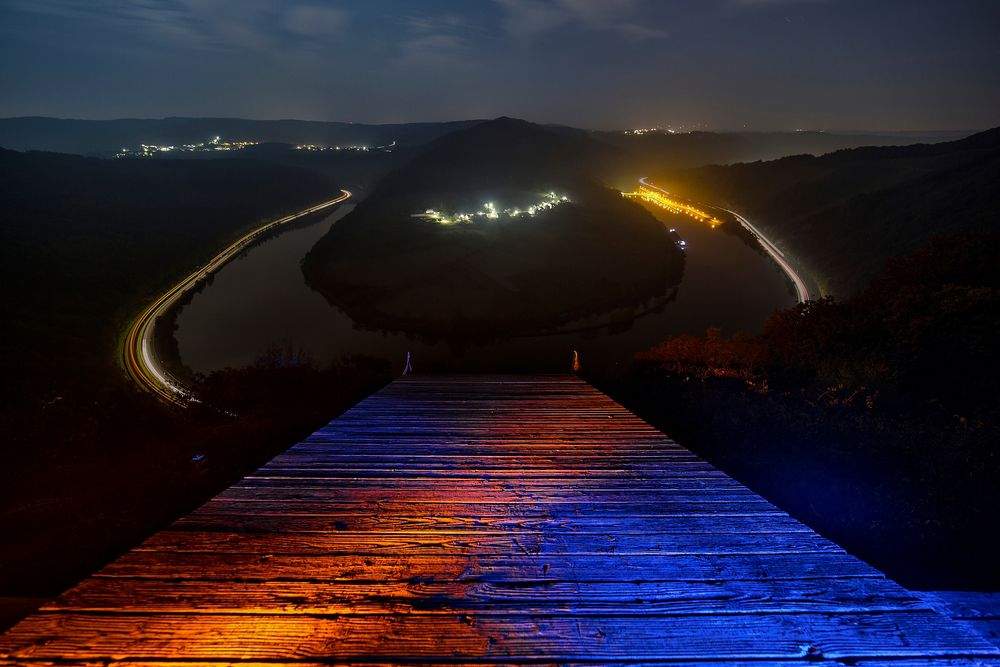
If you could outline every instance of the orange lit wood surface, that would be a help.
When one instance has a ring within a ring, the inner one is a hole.
[[[996,648],[670,440],[604,395],[572,376],[413,376],[398,380],[0,636],[0,665],[438,664],[642,664],[863,665],[1000,665]]]

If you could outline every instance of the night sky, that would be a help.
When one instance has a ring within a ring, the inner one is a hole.
[[[1000,125],[1000,0],[365,0],[361,1],[179,0],[0,0],[0,116],[39,115],[84,118],[211,116],[393,122],[510,116],[594,128],[661,126],[712,129],[858,129],[881,130],[978,129]]]

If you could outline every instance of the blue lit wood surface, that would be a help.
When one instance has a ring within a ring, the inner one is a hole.
[[[259,664],[444,663],[459,664],[578,663],[812,665],[1000,665],[997,649],[686,450],[573,376],[413,376],[394,382],[192,513],[140,545],[0,637],[0,664]]]

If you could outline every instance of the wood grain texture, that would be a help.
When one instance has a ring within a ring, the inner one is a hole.
[[[399,664],[379,660],[359,662],[335,660],[320,662],[300,661],[291,662],[277,661],[228,661],[198,660],[196,664],[203,667],[306,667],[386,667]],[[872,661],[866,660],[846,662],[817,659],[724,661],[725,667],[844,667],[847,663],[853,667],[887,667],[884,660]],[[706,662],[645,660],[637,661],[602,660],[598,662],[552,661],[543,661],[529,663],[542,666],[575,667],[592,667],[596,664],[608,667],[704,667]],[[1000,667],[1000,659],[984,658],[973,659],[963,658],[939,658],[935,659],[894,659],[888,667]],[[191,661],[129,660],[81,660],[71,663],[79,667],[191,667]],[[45,660],[7,660],[0,658],[0,667],[65,667],[67,663]],[[490,661],[472,662],[468,660],[446,662],[451,667],[510,667],[523,664],[506,661]],[[408,660],[406,664],[422,664]],[[721,663],[713,663],[717,667]]]
[[[947,665],[1000,664],[1000,650],[800,523],[573,376],[413,376],[394,382],[187,516],[180,519],[0,636],[0,665],[115,665],[122,667],[183,665],[454,664],[756,665]]]
[[[328,616],[275,615],[137,614],[48,613],[32,616],[11,629],[3,640],[14,647],[10,657],[52,659],[70,654],[84,659],[127,656],[153,658],[184,657],[219,660],[328,658],[346,660],[381,658],[410,659],[415,656],[506,660],[511,658],[584,660],[644,658],[657,659],[744,659],[805,658],[812,655],[836,659],[860,657],[953,655],[970,650],[971,635],[932,612],[889,612],[850,614],[769,614],[665,616],[579,616],[575,617],[506,615],[424,614],[348,615],[334,608]],[[997,653],[983,642],[982,653]]]
[[[157,578],[174,581],[190,579],[221,581],[351,581],[378,582],[399,580],[466,581],[471,580],[525,582],[540,580],[573,581],[770,581],[790,579],[842,578],[881,578],[880,574],[857,559],[845,558],[839,553],[666,555],[595,554],[525,558],[523,554],[434,556],[409,554],[265,555],[169,552],[165,551],[132,551],[102,569],[95,577]]]

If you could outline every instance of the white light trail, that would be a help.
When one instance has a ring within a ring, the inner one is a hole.
[[[808,301],[811,297],[804,281],[786,259],[783,252],[768,239],[742,215],[734,211],[719,206],[705,205],[729,213],[746,229],[751,233],[761,246],[783,270],[792,282],[796,290],[798,301],[802,303]],[[642,185],[659,191],[665,194],[670,194],[666,190],[648,182],[648,177],[644,177],[638,180]]]

